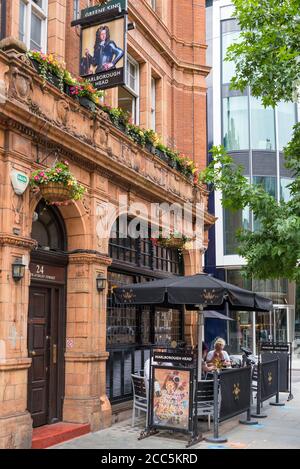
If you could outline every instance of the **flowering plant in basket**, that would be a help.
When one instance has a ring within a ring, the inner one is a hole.
[[[68,161],[58,162],[52,167],[45,170],[37,170],[32,173],[30,179],[30,184],[33,189],[39,189],[45,200],[54,205],[67,205],[72,200],[80,200],[83,196],[86,190],[75,178],[70,171]]]
[[[38,65],[38,69],[40,74],[43,79],[44,83],[48,80],[49,82],[49,73],[57,77],[58,86],[62,92],[63,90],[64,77],[65,69],[65,63],[59,60],[56,55],[52,53],[48,54],[45,54],[39,51],[28,50],[27,55],[31,61],[33,61]]]
[[[153,244],[157,246],[171,248],[175,248],[181,250],[186,249],[188,245],[193,239],[186,236],[176,231],[172,231],[168,233],[163,232],[161,228],[159,231],[155,233],[151,239]]]
[[[70,92],[71,96],[76,97],[76,96],[89,99],[95,103],[96,104],[100,103],[99,102],[99,98],[100,98],[104,96],[104,92],[96,89],[89,81],[85,80],[79,80],[77,83],[70,87]]]

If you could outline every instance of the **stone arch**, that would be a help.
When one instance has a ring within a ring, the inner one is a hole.
[[[71,202],[69,205],[57,207],[58,211],[62,218],[65,224],[67,241],[68,251],[72,251],[78,249],[90,249],[90,241],[87,236],[87,221],[88,214],[82,202]],[[31,221],[33,218],[34,212],[37,206],[42,199],[42,197],[36,197],[31,200],[29,210],[29,216]],[[30,234],[31,232],[32,221],[29,226]]]

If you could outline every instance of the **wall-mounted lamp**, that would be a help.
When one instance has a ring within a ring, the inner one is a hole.
[[[96,279],[96,287],[98,292],[103,292],[106,288],[106,284],[107,280],[105,276],[103,274],[99,274]]]
[[[24,276],[25,270],[25,266],[23,263],[22,259],[15,259],[14,263],[12,265],[12,276],[15,281],[20,281]]]

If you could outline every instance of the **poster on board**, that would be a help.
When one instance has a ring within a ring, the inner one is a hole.
[[[189,430],[190,416],[190,370],[184,370],[167,368],[153,367],[153,390],[152,395],[153,403],[152,407],[153,411],[152,416],[152,424],[156,427],[165,427],[176,430]]]

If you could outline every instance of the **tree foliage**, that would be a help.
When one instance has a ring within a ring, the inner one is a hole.
[[[222,199],[223,206],[232,210],[238,210],[246,207],[250,208],[259,224],[259,231],[240,230],[237,235],[239,242],[238,254],[245,258],[247,264],[244,270],[247,276],[260,279],[279,278],[300,281],[300,123],[294,127],[293,138],[284,150],[287,166],[295,178],[290,185],[290,200],[277,202],[262,186],[251,184],[243,174],[243,168],[235,164],[233,159],[228,155],[223,147],[212,147],[212,162],[202,174],[202,181],[223,194]],[[235,61],[236,73],[231,82],[231,88],[243,91],[247,86],[251,86],[251,94],[261,99],[265,106],[275,106],[281,101],[296,101],[300,80],[300,0],[232,0],[235,7],[235,15],[241,27],[241,36],[239,42],[229,47],[226,60]]]
[[[244,269],[246,276],[261,279],[280,278],[284,277],[293,280],[300,281],[300,199],[299,195],[300,175],[300,148],[295,158],[295,146],[300,144],[300,125],[298,125],[293,138],[286,151],[287,156],[291,150],[293,156],[288,156],[287,164],[294,173],[296,178],[290,185],[291,199],[286,202],[282,200],[278,203],[274,198],[266,192],[262,186],[251,184],[243,174],[243,168],[236,165],[232,157],[228,155],[222,146],[212,148],[212,161],[202,174],[202,181],[222,193],[222,203],[224,207],[233,210],[238,210],[249,206],[260,226],[259,231],[241,230],[236,234],[239,242],[238,254],[245,258],[247,264]]]
[[[236,73],[231,82],[231,88],[243,90],[249,85],[253,96],[261,98],[264,105],[275,106],[280,100],[291,101],[295,100],[300,82],[300,0],[232,0],[235,7],[235,15],[241,27],[241,41],[228,47],[227,60],[234,61],[236,66]]]

